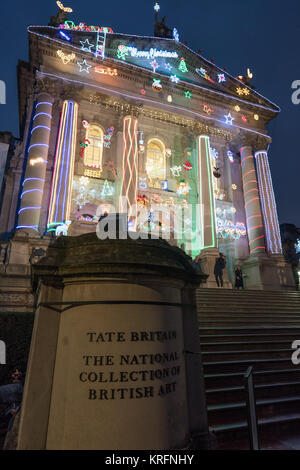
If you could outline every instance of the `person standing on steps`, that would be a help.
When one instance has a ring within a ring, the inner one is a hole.
[[[224,256],[221,252],[219,256],[216,260],[214,269],[214,273],[217,285],[223,287],[223,270],[224,270],[226,265],[226,261]]]
[[[235,274],[235,289],[239,290],[240,288],[244,289],[243,276],[242,270],[240,266],[239,265],[236,267]]]

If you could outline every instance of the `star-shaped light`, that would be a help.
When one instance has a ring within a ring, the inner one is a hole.
[[[90,43],[88,39],[84,40],[86,41],[80,41],[81,45],[82,45],[81,50],[85,51],[86,52],[92,52],[91,50],[94,46],[94,44]]]
[[[170,72],[172,69],[172,68],[171,64],[167,63],[165,66],[166,70]]]
[[[85,71],[83,72],[89,73],[89,68],[93,67],[89,65],[88,65],[86,61],[87,60],[83,60],[83,62],[77,62],[77,64],[80,68],[80,72],[81,72]]]
[[[155,59],[152,63],[151,61],[151,65],[153,68],[154,73],[155,73],[157,69],[159,66],[159,65]]]
[[[225,82],[226,80],[225,75],[223,74],[218,74],[218,79],[219,83]]]
[[[173,177],[179,177],[182,170],[182,167],[180,166],[175,166],[171,168],[170,169],[171,173],[172,172]]]
[[[185,92],[185,96],[187,99],[191,99],[192,94],[188,91]]]
[[[232,125],[233,123],[234,118],[232,117],[230,113],[228,115],[224,115],[224,116],[226,120],[226,124]]]
[[[176,75],[172,75],[170,78],[170,80],[174,83],[178,84],[180,80]]]
[[[154,10],[157,12],[159,12],[160,11],[160,7],[158,3],[157,2],[154,6]]]

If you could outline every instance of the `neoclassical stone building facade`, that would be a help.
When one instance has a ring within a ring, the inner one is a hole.
[[[268,157],[271,140],[265,127],[280,111],[277,106],[254,90],[250,83],[250,76],[235,78],[181,43],[175,30],[172,38],[162,32],[159,37],[141,37],[115,33],[108,27],[76,25],[62,16],[52,18],[52,26],[32,26],[28,28],[30,52],[30,62],[19,62],[18,69],[21,140],[7,166],[0,221],[0,230],[5,261],[2,268],[1,290],[8,309],[14,309],[22,303],[25,311],[32,308],[32,295],[30,289],[30,265],[41,257],[60,226],[67,224],[68,234],[74,236],[95,230],[101,211],[111,212],[113,205],[119,211],[119,196],[125,198],[129,211],[135,204],[148,211],[149,217],[145,224],[133,224],[134,229],[141,232],[156,228],[163,233],[165,220],[151,213],[154,205],[168,210],[172,234],[171,243],[179,246],[194,258],[199,254],[203,270],[209,275],[207,286],[215,287],[213,272],[214,260],[221,250],[227,257],[226,287],[233,282],[234,267],[240,263],[246,276],[246,287],[253,289],[280,289],[293,288],[292,276],[283,259],[275,200]],[[173,219],[176,209],[193,207],[191,217],[185,217],[183,230],[178,234]]]

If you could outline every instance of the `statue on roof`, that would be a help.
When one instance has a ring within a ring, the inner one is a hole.
[[[65,7],[62,2],[58,1],[56,2],[59,9],[59,10],[56,16],[51,16],[49,26],[51,26],[58,27],[59,25],[64,23],[67,19],[67,14],[73,12],[72,8],[68,7]]]
[[[173,30],[167,27],[166,22],[166,17],[164,16],[160,22],[159,19],[159,15],[160,7],[158,3],[156,3],[154,7],[155,13],[155,26],[154,33],[155,37],[166,38],[172,39],[173,37]]]

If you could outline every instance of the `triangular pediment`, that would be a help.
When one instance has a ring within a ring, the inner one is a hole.
[[[276,113],[281,111],[276,105],[242,82],[193,51],[185,45],[170,39],[126,35],[103,31],[94,31],[89,28],[85,30],[68,29],[68,27],[43,27],[29,26],[29,33],[36,34],[69,48],[86,52],[87,56],[97,55],[97,46],[102,39],[105,43],[104,59],[108,59],[144,70],[152,71],[157,78],[166,77],[175,85],[179,83],[186,83],[198,87],[213,91],[221,95],[244,102],[258,105]],[[103,58],[98,54],[99,60]]]

